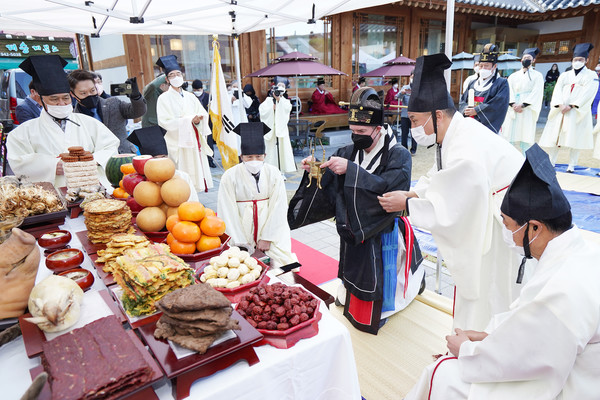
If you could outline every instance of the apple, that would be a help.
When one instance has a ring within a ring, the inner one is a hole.
[[[133,195],[133,192],[135,188],[140,182],[145,181],[146,181],[146,177],[143,175],[137,173],[133,173],[131,174],[125,175],[123,178],[123,187],[126,192],[131,195]]]
[[[144,169],[145,163],[149,160],[153,158],[151,155],[141,155],[133,157],[132,163],[134,168],[138,174],[143,175],[144,175]]]
[[[133,196],[131,196],[127,198],[126,203],[132,212],[137,212],[141,211],[144,207],[138,204],[135,200]]]

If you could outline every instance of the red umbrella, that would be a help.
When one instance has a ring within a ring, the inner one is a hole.
[[[347,75],[347,74],[323,64],[316,62],[317,58],[310,55],[299,52],[293,52],[275,59],[277,62],[250,74],[244,77],[262,77],[285,76],[295,77],[304,76],[342,75]],[[297,106],[296,111],[296,118],[297,120],[299,111]],[[298,87],[296,83],[296,97],[298,97]]]
[[[400,56],[395,59],[385,62],[383,66],[367,73],[361,76],[368,77],[388,77],[409,76],[414,69],[415,61],[406,57]]]

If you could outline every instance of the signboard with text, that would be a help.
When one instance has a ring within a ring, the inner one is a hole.
[[[77,55],[74,41],[70,39],[51,40],[47,38],[28,39],[21,37],[16,37],[8,38],[0,35],[0,57],[7,57],[26,58],[32,55],[49,55],[54,54],[59,55],[65,59],[74,59]]]

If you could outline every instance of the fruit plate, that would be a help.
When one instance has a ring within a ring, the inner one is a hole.
[[[151,380],[137,387],[130,387],[121,392],[119,397],[120,399],[135,400],[159,400],[151,385],[157,382],[163,378],[163,373],[159,366],[137,336],[134,331],[128,330],[126,333],[131,339],[140,353],[151,368],[152,370]],[[52,399],[51,387],[47,381],[38,397],[39,400],[48,400]],[[42,364],[30,369],[30,375],[32,380],[44,371]]]
[[[162,231],[154,232],[144,232],[144,234],[148,239],[149,240],[153,242],[165,242],[167,237],[167,235],[170,233],[166,230]]]
[[[220,235],[221,242],[221,246],[214,249],[209,250],[202,252],[198,252],[191,254],[180,254],[172,253],[174,254],[182,259],[187,262],[196,262],[208,259],[212,257],[220,254],[229,247],[230,237],[226,234]]]
[[[248,293],[251,288],[260,285],[265,285],[269,282],[270,278],[267,274],[269,267],[262,262],[257,260],[259,265],[262,267],[262,271],[260,277],[256,280],[247,284],[241,285],[236,288],[231,289],[225,288],[214,288],[223,294],[233,303],[238,303],[242,296]],[[200,264],[195,268],[194,276],[196,283],[200,283],[200,276],[203,272],[204,268],[209,264],[208,260]]]

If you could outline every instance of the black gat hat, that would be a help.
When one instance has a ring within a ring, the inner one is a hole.
[[[37,55],[35,56],[30,56],[18,66],[33,78],[33,83],[36,90],[39,94],[44,96],[70,92],[70,88],[64,68],[68,62],[58,55]]]

